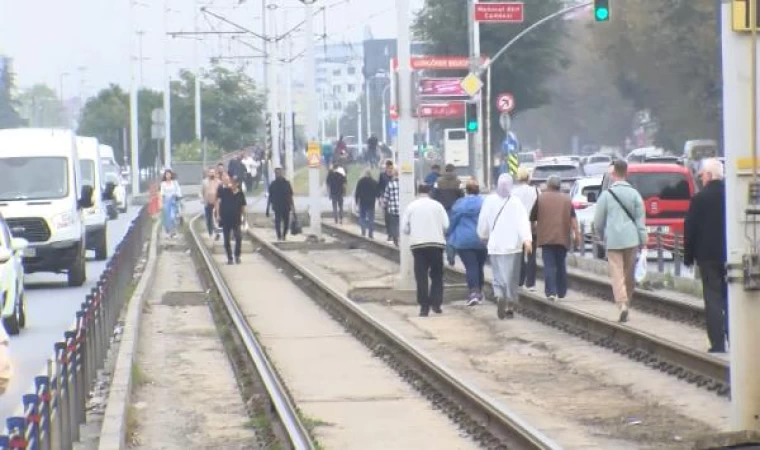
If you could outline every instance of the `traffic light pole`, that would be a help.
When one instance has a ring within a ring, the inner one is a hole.
[[[301,1],[304,5],[306,46],[305,65],[306,78],[305,82],[306,94],[306,124],[305,128],[307,143],[319,145],[317,141],[318,129],[318,109],[317,105],[315,60],[314,27],[313,0]],[[322,239],[320,192],[320,168],[310,166],[308,170],[309,201],[310,205],[309,212],[311,234],[319,240]]]
[[[469,68],[471,73],[477,74],[481,71],[480,38],[480,28],[479,23],[475,19],[475,6],[476,0],[468,0],[467,4],[468,20],[469,42]],[[475,133],[468,133],[468,138],[469,151],[474,176],[482,188],[485,189],[485,176],[483,170],[483,126],[479,126]],[[477,106],[477,116],[478,124],[483,124],[482,92],[478,92],[473,99]]]

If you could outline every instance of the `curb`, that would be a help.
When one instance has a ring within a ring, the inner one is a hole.
[[[144,271],[129,302],[125,317],[125,321],[109,392],[98,445],[98,450],[120,450],[126,448],[126,416],[132,384],[132,366],[136,355],[139,336],[141,311],[148,293],[154,282],[157,259],[159,223],[153,225],[147,261]]]

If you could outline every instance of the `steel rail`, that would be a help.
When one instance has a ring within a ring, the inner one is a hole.
[[[214,284],[242,342],[260,377],[269,397],[290,441],[293,449],[298,450],[313,450],[317,448],[298,414],[297,410],[274,367],[270,361],[230,290],[211,253],[203,242],[194,226],[200,215],[190,220],[189,229],[195,246],[211,276]]]
[[[427,384],[434,392],[429,397],[434,400],[440,409],[446,409],[451,420],[462,420],[474,438],[490,448],[494,448],[527,449],[558,450],[562,448],[512,412],[508,408],[462,380],[453,372],[414,344],[383,324],[344,295],[338,292],[273,244],[257,237],[253,231],[249,231],[249,236],[260,249],[261,255],[273,262],[292,278],[297,285],[346,328],[405,377],[414,379],[413,386],[418,389]],[[392,361],[404,361],[396,364]]]
[[[600,346],[608,348],[657,369],[726,396],[730,391],[729,371],[729,363],[715,356],[698,352],[686,347],[625,325],[609,321],[565,305],[549,301],[537,294],[523,291],[520,295],[520,304],[518,311],[527,317],[557,328]],[[365,249],[382,257],[398,262],[400,252],[392,245],[365,238],[355,233],[327,223],[323,223],[324,230],[343,241],[348,241],[356,247]],[[464,273],[457,268],[445,267],[446,278],[460,280],[464,277]],[[486,285],[492,286],[487,280]]]

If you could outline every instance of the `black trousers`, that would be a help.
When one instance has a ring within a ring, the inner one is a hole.
[[[233,259],[233,253],[231,245],[231,237],[234,237],[235,243],[234,254],[235,258],[239,258],[241,254],[241,240],[242,242],[241,226],[239,223],[233,224],[224,223],[223,228],[224,247],[229,261]]]
[[[274,213],[275,229],[278,240],[285,239],[288,233],[290,222],[290,211],[279,211],[275,210]]]
[[[727,285],[725,275],[725,266],[720,262],[699,262],[699,266],[702,282],[705,305],[705,314],[708,337],[712,348],[718,350],[725,349],[725,343],[728,339],[728,300]]]
[[[432,306],[441,306],[443,297],[443,257],[444,249],[441,247],[434,247],[420,247],[412,249],[414,261],[414,269],[417,291],[417,300],[420,306],[424,308],[428,308]]]

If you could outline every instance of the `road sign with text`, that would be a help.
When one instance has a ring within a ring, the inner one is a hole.
[[[418,94],[422,97],[465,97],[468,95],[460,84],[462,79],[456,78],[421,78],[417,86]]]
[[[410,60],[410,66],[412,70],[468,70],[470,59],[466,56],[413,56]],[[394,57],[392,60],[392,66],[394,71],[398,69],[398,59]],[[485,57],[481,57],[481,64],[485,64],[489,59]]]
[[[524,4],[521,2],[479,2],[475,4],[475,20],[479,22],[492,22],[515,23],[522,23],[524,20]]]
[[[447,103],[423,104],[418,107],[417,113],[417,117],[422,118],[460,118],[465,116],[465,102],[449,102]]]

